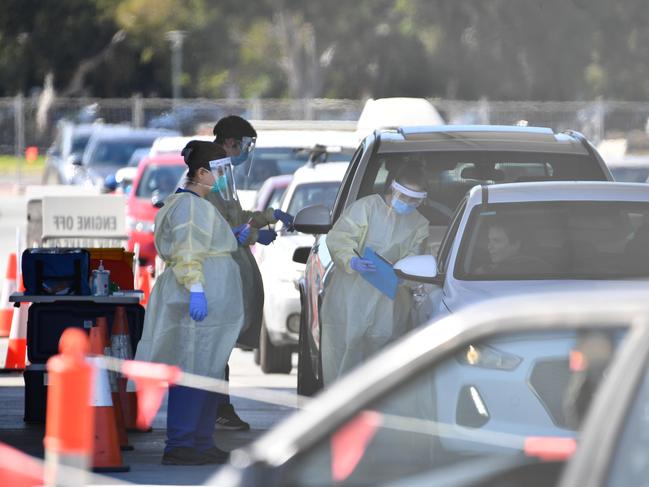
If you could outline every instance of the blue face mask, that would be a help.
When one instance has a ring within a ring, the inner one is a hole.
[[[243,164],[248,160],[250,153],[251,152],[248,149],[241,151],[239,155],[238,156],[234,156],[230,158],[233,166],[238,166]]]
[[[227,185],[227,181],[225,176],[221,176],[217,177],[214,184],[211,188],[211,192],[215,193],[219,193],[223,191],[226,187]]]
[[[395,212],[398,214],[404,215],[412,213],[415,209],[415,206],[409,205],[398,199],[392,198],[391,205]]]

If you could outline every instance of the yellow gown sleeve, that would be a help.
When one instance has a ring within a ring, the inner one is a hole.
[[[212,234],[215,216],[213,211],[204,211],[210,208],[205,205],[194,196],[185,199],[174,210],[170,217],[172,239],[173,243],[171,253],[171,267],[178,282],[189,290],[193,284],[199,283],[205,284],[203,273],[203,262],[212,242]]]
[[[362,198],[346,208],[327,235],[326,240],[326,245],[335,264],[342,269],[349,273],[353,272],[349,264],[352,258],[357,255],[354,251],[361,252],[368,229],[369,221],[369,206],[372,202],[367,198]]]

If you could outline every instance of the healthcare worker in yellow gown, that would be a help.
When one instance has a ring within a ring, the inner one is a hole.
[[[323,298],[321,318],[322,322],[322,333],[321,342],[324,386],[328,385],[384,347],[392,340],[400,337],[407,331],[409,313],[412,300],[410,290],[406,283],[400,283],[395,300],[383,294],[364,279],[362,275],[376,271],[373,263],[360,257],[368,246],[393,264],[403,258],[421,253],[429,233],[428,220],[415,210],[427,196],[421,182],[425,180],[421,171],[418,167],[405,167],[395,178],[385,195],[374,194],[361,198],[346,208],[327,235],[326,244],[334,263],[331,281]]]
[[[219,379],[224,379],[226,364],[243,324],[243,304],[239,268],[232,256],[238,245],[238,239],[243,240],[247,237],[246,232],[235,235],[226,221],[205,198],[215,184],[215,178],[209,162],[225,157],[224,152],[211,142],[190,141],[183,151],[188,170],[187,184],[166,199],[155,220],[155,244],[158,254],[166,262],[166,269],[157,279],[148,304],[142,337],[137,349],[136,359],[180,366],[183,371]],[[215,446],[212,436],[216,419],[218,401],[216,393],[180,386],[170,387],[167,418],[167,441],[162,464],[194,465],[226,462],[228,454]]]

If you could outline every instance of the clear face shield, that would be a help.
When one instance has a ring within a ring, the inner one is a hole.
[[[407,214],[411,213],[424,202],[427,196],[427,192],[421,191],[413,190],[402,185],[396,181],[391,182],[391,208],[398,214]]]
[[[235,180],[233,170],[233,165],[230,157],[221,159],[210,161],[210,168],[215,179],[215,183],[211,190],[220,194],[224,201],[230,201],[237,200],[237,196]]]

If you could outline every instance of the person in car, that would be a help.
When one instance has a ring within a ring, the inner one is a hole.
[[[490,263],[483,265],[476,269],[476,274],[508,275],[525,274],[540,274],[548,272],[549,264],[545,261],[536,257],[522,254],[522,236],[523,228],[512,223],[495,222],[489,225],[487,237],[487,247]]]
[[[345,209],[326,237],[326,244],[335,265],[330,286],[322,304],[322,351],[323,379],[325,387],[392,341],[407,331],[411,298],[410,289],[400,284],[394,301],[365,280],[364,275],[375,271],[373,263],[361,257],[368,247],[393,264],[404,257],[420,254],[428,234],[428,221],[415,210],[423,202],[427,195],[422,185],[423,177],[421,169],[416,166],[406,166],[397,175],[384,196],[373,194],[360,199]]]

